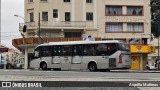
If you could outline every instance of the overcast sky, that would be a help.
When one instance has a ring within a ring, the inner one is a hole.
[[[16,38],[20,38],[21,36],[18,29],[19,27],[19,23],[23,23],[24,21],[23,19],[19,17],[15,17],[14,15],[16,14],[24,17],[24,0],[1,0],[1,36],[2,34],[1,41],[2,45],[4,45],[11,48],[13,47],[12,44],[12,39]]]

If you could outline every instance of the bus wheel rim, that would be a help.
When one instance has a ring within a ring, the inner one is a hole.
[[[46,68],[46,64],[43,64],[42,67],[44,70]]]

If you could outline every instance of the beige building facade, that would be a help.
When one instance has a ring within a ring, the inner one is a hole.
[[[24,18],[26,23],[20,23],[19,26],[19,31],[23,34],[24,38],[22,39],[14,39],[13,41],[13,45],[18,48],[24,52],[25,52],[25,58],[26,62],[28,62],[29,57],[28,53],[33,53],[34,47],[40,43],[38,42],[47,42],[57,40],[57,38],[59,38],[63,41],[62,39],[67,38],[82,38],[86,36],[90,35],[94,37],[99,37],[103,40],[113,40],[111,39],[121,40],[130,44],[142,45],[143,44],[148,44],[148,39],[150,38],[151,32],[151,26],[150,22],[151,22],[150,8],[149,3],[150,5],[150,0],[24,0],[25,10],[25,16]],[[27,31],[23,33],[23,26],[26,25],[27,27]],[[39,41],[39,35],[41,39]],[[79,40],[77,39],[71,39],[74,40]]]

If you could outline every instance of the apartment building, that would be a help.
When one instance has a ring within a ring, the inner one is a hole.
[[[22,54],[19,50],[11,48],[9,48],[5,46],[1,45],[0,50],[2,53],[0,55],[1,59],[0,57],[0,62],[2,60],[6,62],[7,64],[12,66],[13,67],[8,66],[7,68],[16,68],[14,66],[18,64],[24,64],[20,62],[25,62],[20,58],[16,56],[22,55]],[[24,58],[23,56],[22,58]]]
[[[132,60],[131,69],[136,70],[145,70],[146,63],[148,60],[148,53],[156,52],[155,51],[155,47],[148,45],[149,42],[151,37],[151,26],[150,22],[151,22],[150,8],[149,3],[150,5],[150,0],[99,0],[98,3],[98,32],[101,37],[103,40],[114,39],[123,41],[128,43],[129,45],[130,43],[131,57]]]
[[[94,37],[98,40],[120,40],[131,44],[132,59],[134,59],[132,63],[132,69],[142,70],[146,67],[144,65],[147,60],[147,54],[152,52],[147,44],[151,34],[151,30],[150,19],[151,19],[150,12],[150,0],[24,0],[25,10],[25,23],[19,23],[19,30],[22,34],[24,38],[18,39],[13,39],[13,45],[25,53],[25,59],[28,63],[29,56],[33,51],[35,46],[41,43],[53,41],[63,41],[80,40],[84,37],[89,35]],[[27,27],[27,31],[23,32],[24,25],[28,26]],[[143,48],[147,48],[148,51],[143,50]]]

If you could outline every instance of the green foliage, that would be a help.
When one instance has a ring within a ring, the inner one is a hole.
[[[155,36],[153,37],[158,37],[160,34],[160,27],[159,29],[160,23],[160,1],[158,0],[151,0],[150,7],[151,5],[151,22],[152,20],[151,25],[151,33]],[[159,32],[158,33],[158,31],[159,31]]]

